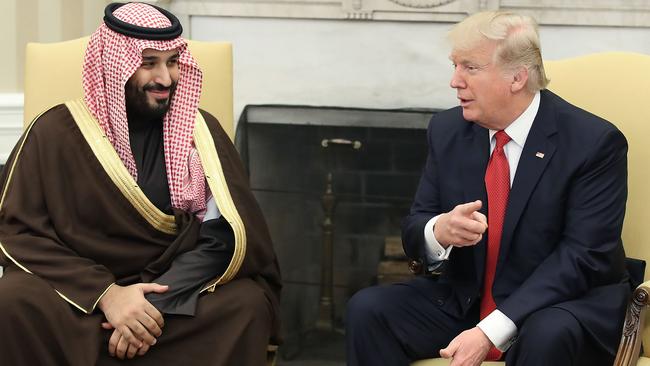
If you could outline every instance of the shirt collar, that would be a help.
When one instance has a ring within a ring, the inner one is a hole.
[[[505,131],[517,145],[523,148],[529,132],[532,126],[534,120],[539,109],[540,101],[540,93],[538,90],[527,109],[505,129]],[[492,139],[497,130],[490,129],[489,132],[490,142]]]

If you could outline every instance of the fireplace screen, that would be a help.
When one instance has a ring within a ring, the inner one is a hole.
[[[237,128],[236,145],[249,171],[251,186],[267,219],[283,276],[282,311],[283,330],[286,342],[281,353],[290,359],[300,352],[307,334],[315,330],[343,334],[346,301],[358,290],[384,280],[398,279],[393,272],[408,272],[406,265],[392,260],[401,255],[400,221],[408,212],[427,154],[426,129],[433,110],[384,110],[260,105],[245,107]]]

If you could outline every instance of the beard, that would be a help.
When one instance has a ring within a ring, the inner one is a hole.
[[[127,116],[142,120],[147,120],[162,119],[169,109],[177,84],[177,82],[173,82],[169,87],[156,83],[149,83],[140,88],[129,80],[125,86],[125,96]],[[151,103],[146,92],[150,90],[169,90],[169,97],[161,99],[155,99]]]

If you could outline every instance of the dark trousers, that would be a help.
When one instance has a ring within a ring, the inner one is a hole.
[[[346,322],[347,354],[347,366],[407,366],[415,360],[439,357],[439,350],[446,347],[453,338],[464,330],[474,327],[478,322],[478,306],[473,307],[465,318],[454,317],[442,310],[440,305],[422,295],[420,291],[405,284],[394,285],[367,288],[360,291],[351,298],[348,304]],[[565,366],[581,365],[588,366],[611,365],[615,357],[594,342],[574,317],[568,312],[562,309],[550,307],[532,314],[518,329],[517,340],[505,354],[506,365],[511,366],[521,365],[530,366]]]

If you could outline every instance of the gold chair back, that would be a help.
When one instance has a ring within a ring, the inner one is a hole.
[[[24,124],[28,125],[36,116],[45,110],[57,104],[73,99],[81,98],[83,94],[81,75],[84,54],[89,37],[85,37],[77,39],[55,43],[29,43],[26,48],[24,100]],[[188,41],[190,51],[199,65],[203,73],[203,83],[200,107],[214,115],[231,138],[234,139],[233,113],[233,89],[232,44],[225,42],[210,42]]]
[[[575,105],[604,118],[616,125],[624,134],[628,141],[628,196],[622,237],[627,256],[647,261],[650,266],[650,231],[646,226],[650,220],[650,190],[647,185],[650,179],[650,102],[650,55],[620,52],[609,52],[556,61],[549,61],[544,64],[550,80],[549,89]],[[642,330],[642,340],[645,350],[650,350],[650,329],[645,326]],[[650,364],[650,358],[641,357],[639,365],[646,362]],[[643,280],[648,280],[648,269]],[[649,351],[644,351],[644,356],[650,355]]]

